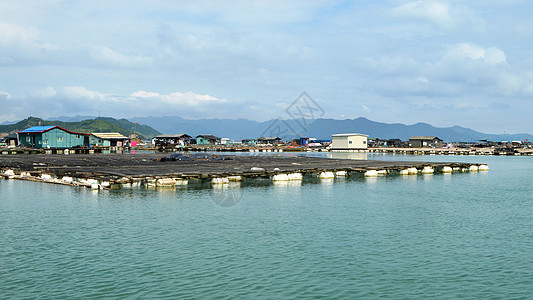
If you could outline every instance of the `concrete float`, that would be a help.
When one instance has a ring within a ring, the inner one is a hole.
[[[489,169],[488,165],[485,165],[483,164],[479,166],[478,169],[480,171],[489,171]]]
[[[471,172],[477,172],[478,170],[478,166],[476,165],[471,165],[468,170]]]

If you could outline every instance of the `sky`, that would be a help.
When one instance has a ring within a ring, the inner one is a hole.
[[[424,122],[441,127],[458,125],[489,133],[533,133],[533,2],[520,0],[408,1],[334,1],[295,0],[291,1],[182,1],[148,0],[142,1],[0,0],[0,122],[19,120],[31,116],[47,118],[81,115],[121,117],[176,116],[192,119],[204,118],[249,119],[264,121],[274,118],[289,118],[286,110],[305,91],[320,108],[321,117],[339,119],[363,117],[382,122],[411,124]]]

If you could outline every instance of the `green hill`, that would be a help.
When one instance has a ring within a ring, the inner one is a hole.
[[[98,118],[85,120],[78,122],[46,121],[39,118],[30,117],[14,124],[6,125],[0,125],[0,133],[12,133],[20,131],[33,126],[59,126],[70,131],[85,133],[102,132],[118,132],[126,136],[129,136],[134,133],[143,139],[149,139],[156,135],[160,134],[158,131],[146,125],[136,124],[125,119],[118,120],[113,118]]]

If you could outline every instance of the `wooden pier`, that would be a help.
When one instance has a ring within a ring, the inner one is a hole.
[[[274,180],[298,180],[306,176],[312,176],[320,178],[330,178],[336,176],[375,176],[389,174],[409,174],[427,173],[450,172],[478,171],[480,164],[440,162],[411,162],[335,159],[311,157],[263,156],[221,156],[209,154],[182,161],[163,161],[167,154],[143,153],[133,154],[54,155],[27,155],[0,156],[0,169],[4,177],[91,187],[95,184],[106,187],[119,187],[123,185],[172,185],[185,183],[189,180],[209,180],[215,183],[224,183],[230,181],[239,181],[249,178],[270,178]]]

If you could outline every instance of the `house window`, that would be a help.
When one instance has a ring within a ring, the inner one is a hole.
[[[31,142],[31,140],[30,136],[27,136],[26,138],[26,142]]]
[[[44,145],[47,145],[48,143],[48,139],[44,139],[43,142]]]
[[[80,137],[80,135],[77,135],[76,138],[79,139]]]
[[[57,137],[57,142],[63,142],[63,137]]]
[[[366,144],[367,142],[368,141],[363,141],[363,144]]]
[[[352,144],[352,141],[349,141],[349,144]]]
[[[38,142],[39,146],[42,142],[40,139]]]

